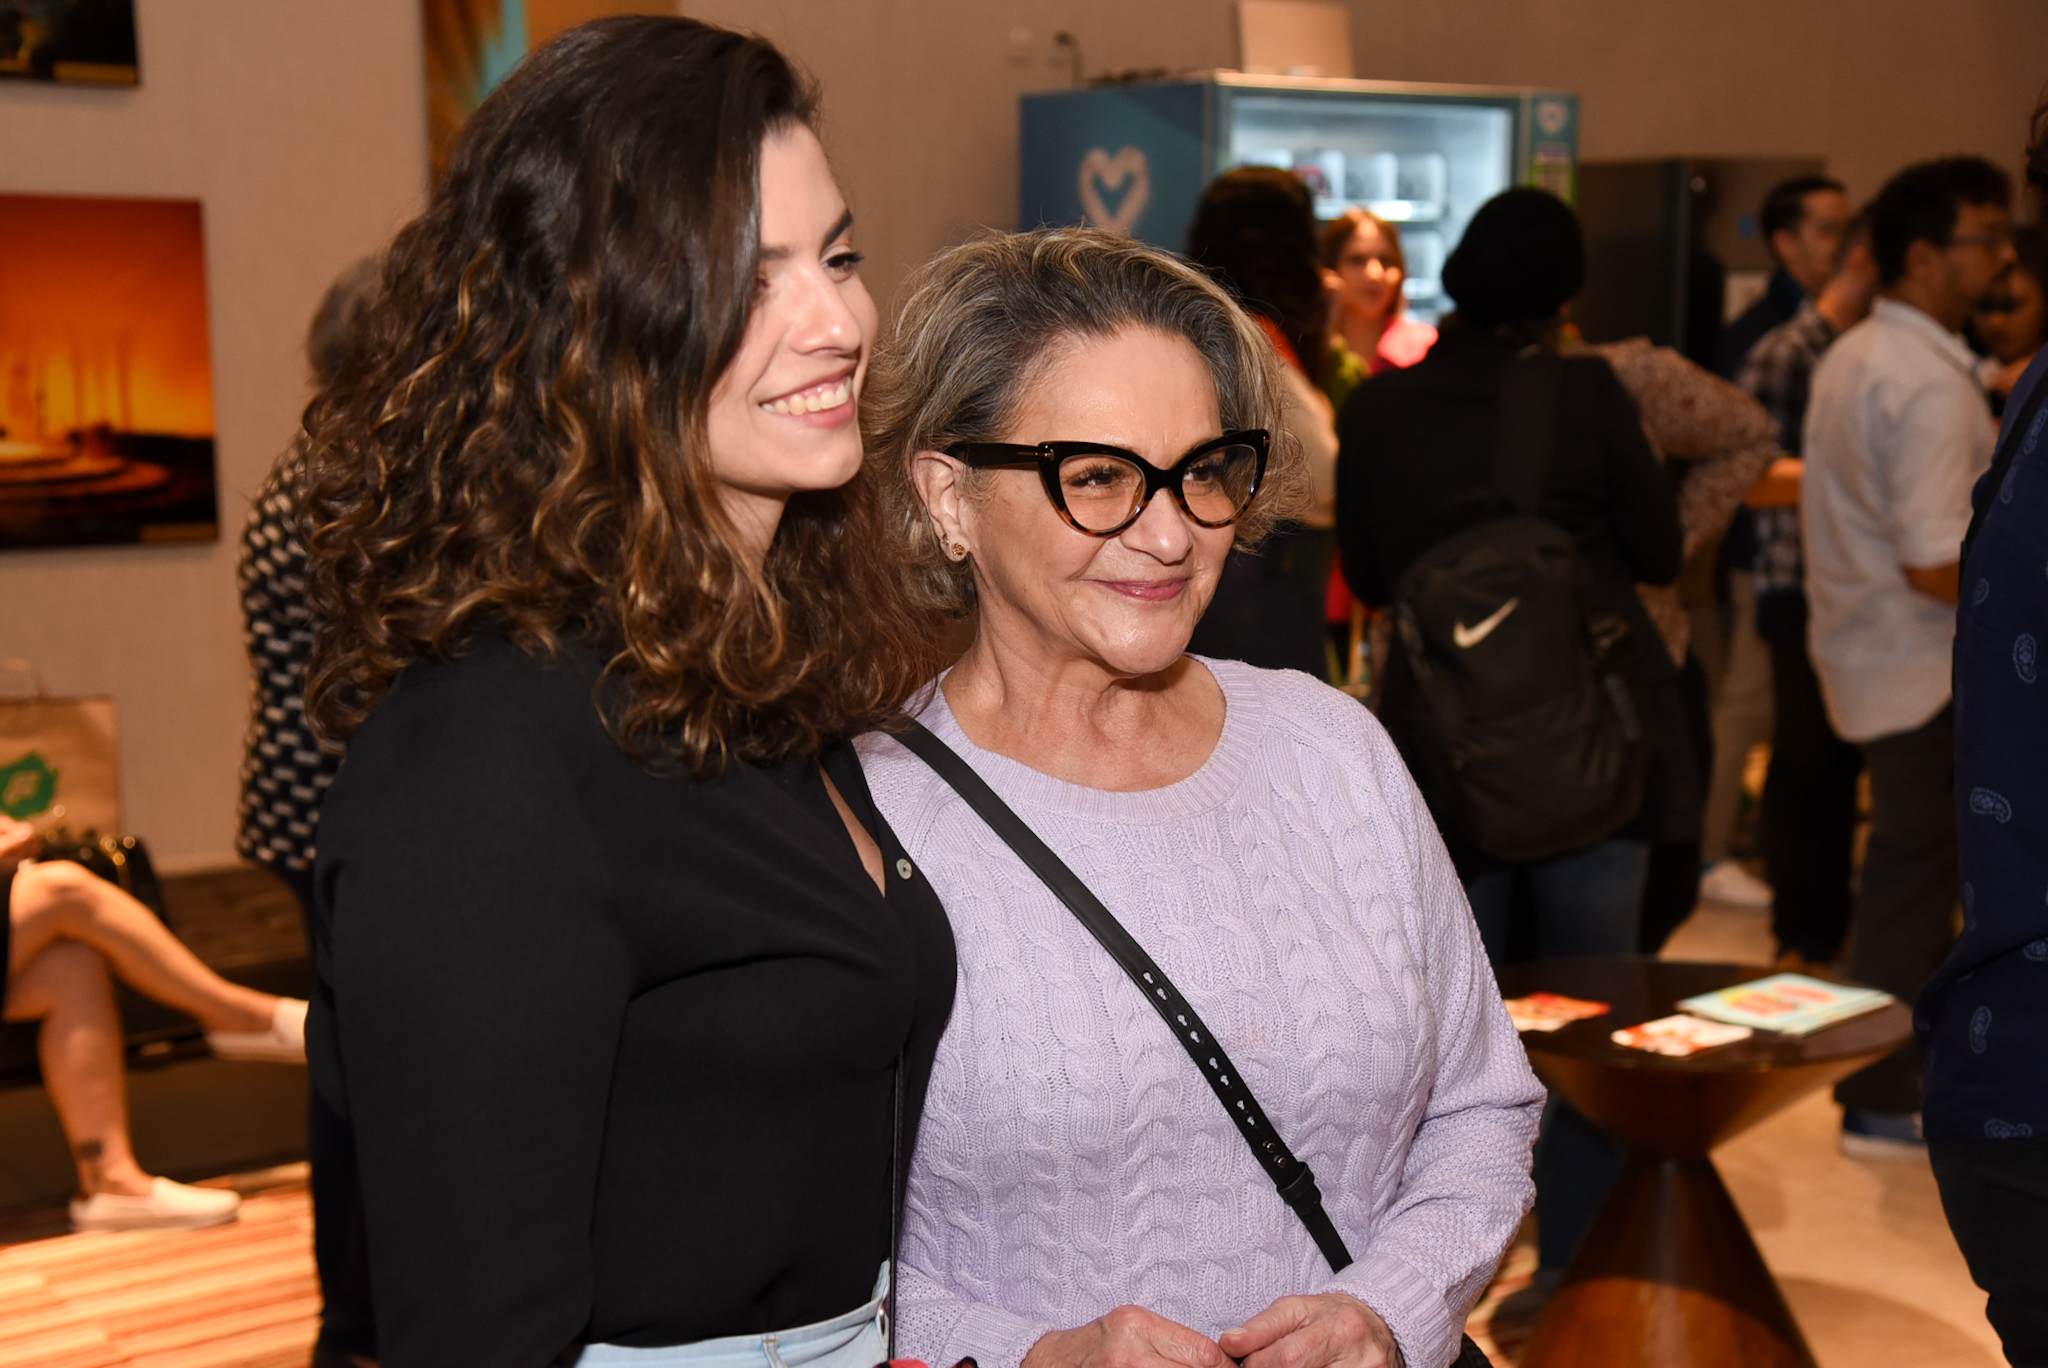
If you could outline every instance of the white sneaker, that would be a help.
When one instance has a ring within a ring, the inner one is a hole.
[[[1774,893],[1770,886],[1733,860],[1723,859],[1709,866],[1701,878],[1700,893],[1705,900],[1747,908],[1766,908],[1772,905]]]
[[[270,1030],[258,1032],[207,1032],[205,1037],[212,1054],[223,1059],[303,1063],[305,1059],[305,1026],[309,1005],[304,999],[280,998],[274,1012]]]
[[[235,1221],[241,1198],[231,1190],[192,1187],[156,1176],[148,1196],[130,1196],[103,1192],[71,1201],[69,1211],[73,1226],[80,1231],[111,1231],[145,1229],[197,1229]]]

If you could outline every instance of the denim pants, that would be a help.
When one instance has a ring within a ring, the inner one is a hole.
[[[1465,886],[1489,959],[1497,970],[1507,962],[1517,877],[1528,878],[1539,958],[1634,954],[1651,849],[1646,842],[1612,838],[1575,854],[1533,864],[1486,871],[1473,877]],[[1570,1106],[1554,1098],[1547,1103],[1534,1158],[1540,1270],[1546,1274],[1561,1274],[1619,1174],[1626,1155],[1620,1146]]]
[[[891,1269],[885,1261],[878,1275],[872,1300],[825,1322],[760,1335],[741,1335],[672,1346],[640,1348],[607,1344],[589,1344],[577,1361],[579,1365],[629,1365],[633,1368],[875,1368],[889,1359],[886,1305]]]
[[[1611,838],[1574,854],[1536,863],[1486,870],[1466,881],[1466,892],[1489,959],[1498,970],[1507,960],[1516,878],[1527,877],[1535,919],[1537,955],[1546,958],[1635,953],[1645,879],[1649,868],[1649,846],[1643,841]]]

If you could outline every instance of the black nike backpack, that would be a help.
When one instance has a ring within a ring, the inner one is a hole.
[[[1617,612],[1602,611],[1596,580],[1573,536],[1536,514],[1554,448],[1563,359],[1535,347],[1510,364],[1504,379],[1493,486],[1481,495],[1490,514],[1441,539],[1399,577],[1391,608],[1416,700],[1408,736],[1418,783],[1438,822],[1485,856],[1508,864],[1537,861],[1585,849],[1626,825],[1641,808],[1648,759],[1642,725],[1620,663],[1630,624]]]

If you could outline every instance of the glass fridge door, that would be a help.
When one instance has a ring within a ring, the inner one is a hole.
[[[1223,166],[1270,165],[1292,169],[1308,182],[1316,198],[1316,215],[1327,222],[1354,206],[1363,207],[1396,226],[1407,263],[1406,295],[1412,314],[1431,322],[1452,306],[1441,290],[1441,266],[1479,205],[1514,183],[1515,101],[1231,90]]]

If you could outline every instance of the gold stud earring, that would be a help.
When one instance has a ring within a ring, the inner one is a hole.
[[[965,558],[968,549],[963,543],[956,541],[947,543],[947,549],[951,558],[957,561]]]

